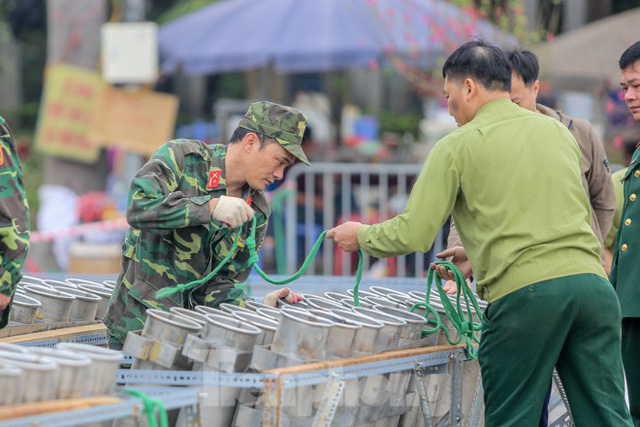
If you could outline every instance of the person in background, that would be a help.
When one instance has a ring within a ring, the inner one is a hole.
[[[615,242],[610,279],[619,297],[622,313],[622,353],[628,390],[630,410],[635,427],[640,427],[640,228],[640,200],[637,200],[640,193],[640,143],[638,143],[627,170],[622,177],[623,185],[623,204],[620,223]],[[624,95],[624,99],[635,121],[640,123],[640,40],[624,51],[619,60],[621,75],[621,85]]]
[[[5,327],[8,322],[14,293],[17,285],[22,277],[21,270],[25,262],[29,248],[30,224],[29,209],[22,179],[21,165],[11,131],[4,118],[0,117],[0,314],[0,329]]]
[[[252,219],[256,220],[256,252],[262,245],[270,212],[263,190],[275,181],[282,179],[285,170],[296,161],[310,164],[300,145],[307,118],[295,109],[264,101],[251,104],[227,145],[209,145],[197,140],[173,140],[162,146],[134,177],[129,194],[127,220],[131,227],[125,238],[122,257],[122,268],[105,320],[109,333],[109,345],[113,348],[122,348],[127,332],[143,328],[148,308],[167,310],[174,306],[192,308],[197,305],[216,307],[225,302],[242,306],[248,297],[242,288],[234,286],[249,278],[252,256],[245,241],[250,232]],[[229,253],[237,239],[238,246],[230,259],[209,282],[183,293],[179,292],[161,299],[155,299],[159,289],[188,283],[206,277]],[[301,297],[285,288],[268,293],[264,302],[275,307],[277,299],[284,298],[289,302],[297,302]]]
[[[638,138],[626,139],[623,142],[624,166],[612,173],[611,177],[615,191],[616,201],[616,208],[613,219],[611,228],[604,242],[606,263],[605,268],[608,274],[610,273],[612,260],[613,260],[614,245],[621,218],[624,199],[622,182],[632,158],[634,152],[638,143]]]

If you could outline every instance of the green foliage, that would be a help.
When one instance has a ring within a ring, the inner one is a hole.
[[[39,102],[27,102],[29,103],[24,103],[6,112],[7,118],[10,119],[10,124],[13,130],[19,132],[26,131],[24,132],[35,131],[37,123],[39,108]]]
[[[157,18],[157,23],[160,25],[164,24],[185,15],[196,11],[211,4],[216,2],[218,0],[188,0],[184,1],[178,2],[173,6],[167,10],[163,13]]]
[[[407,113],[403,114],[386,111],[381,111],[376,114],[379,121],[379,129],[381,134],[387,132],[402,135],[407,132],[411,133],[414,137],[418,137],[418,132],[421,116],[416,113]]]
[[[218,94],[218,98],[244,99],[247,95],[247,88],[245,82],[244,74],[239,72],[237,73],[226,73],[219,76],[217,84]]]

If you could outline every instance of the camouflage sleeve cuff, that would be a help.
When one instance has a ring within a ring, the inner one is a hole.
[[[13,295],[15,286],[14,286],[10,284],[2,284],[4,285],[0,285],[0,293],[5,295],[7,296],[9,296]]]
[[[211,196],[201,196],[191,198],[192,203],[189,209],[189,223],[192,225],[196,225],[207,224],[211,222],[212,216],[208,201],[209,202],[212,198]]]
[[[19,270],[12,269],[12,265],[0,266],[0,293],[10,297],[15,292],[16,284],[23,277],[19,274]]]

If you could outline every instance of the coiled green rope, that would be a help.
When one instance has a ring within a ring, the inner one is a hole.
[[[427,288],[425,302],[416,303],[410,308],[412,312],[421,307],[427,310],[424,316],[428,318],[429,313],[434,315],[435,320],[428,319],[429,324],[435,324],[434,329],[423,330],[423,335],[432,334],[442,329],[449,343],[453,345],[458,344],[464,340],[468,356],[473,359],[477,359],[478,347],[473,344],[479,342],[479,338],[475,335],[475,331],[480,331],[485,320],[484,316],[473,293],[469,287],[463,275],[451,261],[435,261],[434,265],[440,265],[452,272],[457,286],[456,301],[456,306],[453,305],[443,288],[442,279],[435,273],[435,269],[430,266],[427,277]],[[435,283],[446,315],[453,325],[458,335],[456,339],[452,338],[450,332],[443,324],[440,318],[440,314],[430,305],[429,300],[433,283]],[[474,322],[471,307],[479,316],[480,323]],[[461,301],[462,296],[466,306],[466,310],[463,309]]]

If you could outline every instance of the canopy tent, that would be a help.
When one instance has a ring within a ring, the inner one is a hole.
[[[491,24],[466,11],[439,0],[224,0],[164,25],[160,28],[159,39],[163,70],[170,73],[181,67],[186,74],[207,74],[245,70],[273,64],[276,70],[286,73],[299,72],[325,71],[358,66],[373,66],[390,53],[424,67],[435,66],[439,57],[456,46],[477,36],[498,45],[515,45],[515,38],[502,32]]]
[[[618,81],[620,77],[618,62],[623,51],[636,41],[640,40],[640,7],[602,19],[557,37],[554,41],[537,46],[532,50],[538,55],[541,66],[541,76],[554,82],[556,86],[567,89],[580,90],[586,90],[593,89],[595,85]]]

